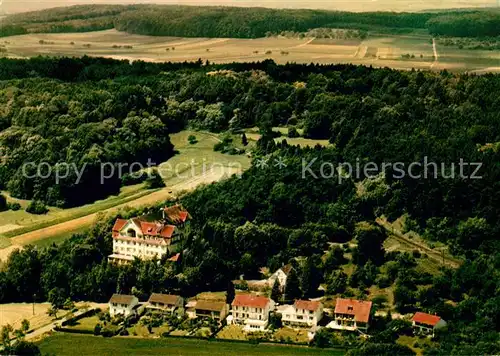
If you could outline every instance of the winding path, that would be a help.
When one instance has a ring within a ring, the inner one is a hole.
[[[436,43],[435,38],[432,38],[432,44],[433,50],[434,60],[430,67],[431,68],[432,68],[438,63],[439,55],[438,55]]]

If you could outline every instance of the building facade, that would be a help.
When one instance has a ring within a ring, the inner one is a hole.
[[[296,300],[293,305],[285,305],[278,309],[282,316],[282,322],[284,325],[302,327],[316,327],[318,323],[323,317],[323,305],[320,301],[316,301]]]
[[[226,319],[229,312],[229,306],[224,302],[218,301],[202,300],[198,300],[198,301],[190,303],[187,313],[190,318],[211,318],[220,322]]]
[[[148,221],[145,217],[128,219],[117,219],[112,230],[113,248],[113,252],[108,258],[109,262],[128,263],[137,258],[144,260],[155,258],[160,259],[167,255],[167,257],[177,252],[182,235],[179,230],[184,227],[190,218],[189,213],[178,206],[163,209],[163,221]],[[177,222],[179,226],[168,223],[171,221]]]
[[[327,325],[328,328],[332,328],[338,330],[359,331],[365,333],[367,332],[369,325],[372,303],[371,301],[363,301],[351,299],[344,299],[341,298],[337,299],[334,314],[334,320]]]
[[[269,315],[271,311],[274,311],[275,303],[273,300],[266,297],[246,294],[236,295],[231,305],[232,306],[231,313],[231,321],[233,324],[244,325],[244,331],[250,332],[257,331],[265,331],[269,323]]]
[[[132,295],[113,294],[111,298],[108,303],[110,316],[113,317],[120,315],[127,317],[131,315],[136,313],[137,307],[139,303],[138,298]]]
[[[180,312],[178,313],[183,313],[183,306],[184,308],[183,298],[177,295],[169,295],[157,293],[153,293],[150,297],[147,304],[146,308],[148,309],[157,310],[169,313]]]

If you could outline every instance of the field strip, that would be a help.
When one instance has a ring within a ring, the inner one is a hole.
[[[300,44],[296,46],[288,47],[291,48],[300,48],[306,46],[311,43],[317,38],[313,37],[304,43]]]

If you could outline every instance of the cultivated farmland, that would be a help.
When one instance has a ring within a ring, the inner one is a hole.
[[[4,56],[18,58],[42,55],[59,56],[98,56],[128,60],[140,60],[152,62],[163,62],[168,61],[177,62],[202,60],[216,63],[261,61],[267,59],[271,59],[278,63],[285,63],[289,62],[330,64],[335,63],[349,63],[401,69],[418,69],[483,71],[487,69],[494,71],[500,62],[500,51],[457,50],[437,45],[438,61],[433,52],[432,39],[429,35],[417,32],[412,34],[371,36],[365,40],[346,40],[274,37],[253,39],[155,37],[151,36],[133,35],[114,30],[96,31],[98,32],[50,34],[33,34],[9,37]]]

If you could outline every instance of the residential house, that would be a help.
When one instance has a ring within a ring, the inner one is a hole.
[[[147,307],[148,309],[159,310],[170,313],[174,313],[176,311],[183,312],[184,303],[183,302],[183,298],[177,295],[171,295],[156,293],[152,293],[149,299]]]
[[[190,318],[211,318],[221,322],[226,319],[229,312],[229,305],[222,301],[198,300],[197,301],[188,303],[186,307],[188,308],[187,313]]]
[[[138,304],[139,304],[138,298],[132,295],[113,294],[111,298],[108,303],[109,307],[109,313],[112,318],[118,315],[122,315],[126,317],[136,313]]]
[[[414,330],[414,333],[418,333],[427,334],[434,336],[434,331],[446,327],[447,323],[443,319],[436,315],[433,315],[421,312],[416,312],[412,319],[412,326]]]
[[[250,332],[255,331],[263,331],[267,328],[269,321],[269,313],[275,309],[275,303],[273,300],[266,297],[247,294],[237,294],[232,303],[232,307],[230,321],[234,324],[240,324],[244,325],[244,331]]]
[[[128,220],[122,219],[117,219],[112,229],[113,249],[113,254],[107,257],[110,262],[127,263],[137,258],[144,260],[151,259],[155,257],[159,259],[176,251],[181,238],[181,234],[176,226],[156,221],[147,221],[143,218],[133,218]]]
[[[363,301],[351,299],[342,299],[337,299],[334,314],[334,320],[327,325],[327,327],[339,330],[343,330],[367,332],[369,325],[372,303],[371,301]]]
[[[282,323],[285,325],[303,327],[316,327],[318,323],[323,317],[323,304],[318,301],[296,300],[293,305],[287,305],[281,306],[280,311],[282,315]]]
[[[281,292],[284,292],[288,276],[293,267],[290,263],[281,267],[268,278],[268,284],[272,289],[272,287],[277,279]]]

